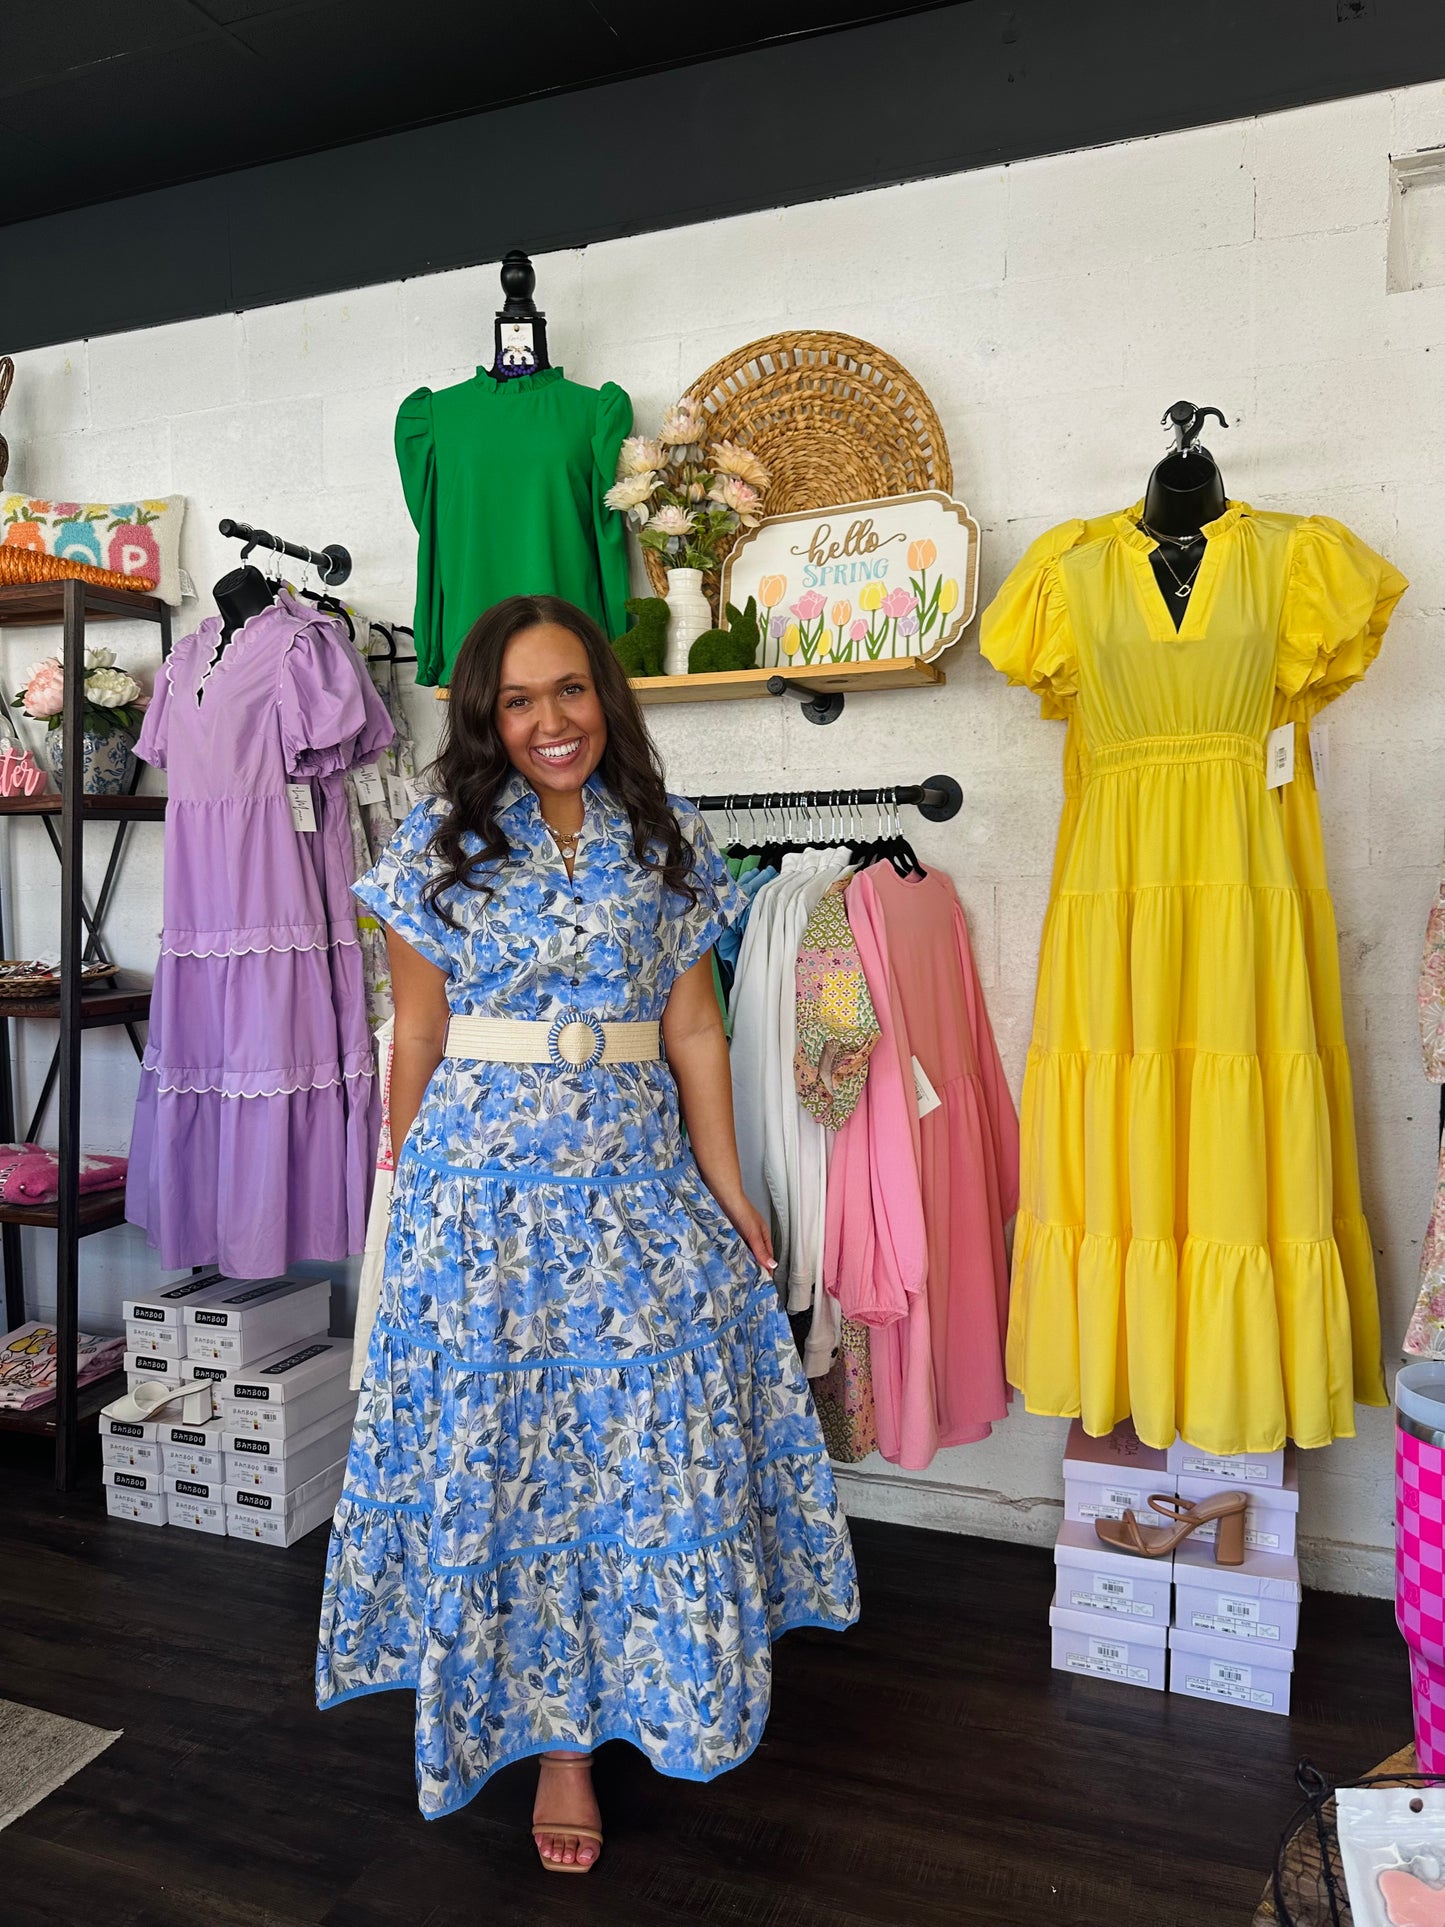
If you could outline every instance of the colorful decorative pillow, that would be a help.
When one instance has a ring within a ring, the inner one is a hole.
[[[59,1188],[59,1165],[56,1151],[38,1145],[23,1144],[0,1144],[0,1204],[34,1204],[57,1200]],[[82,1155],[80,1162],[79,1188],[82,1193],[113,1188],[126,1181],[127,1158],[107,1155]]]
[[[0,495],[0,543],[108,570],[122,576],[148,578],[157,584],[156,594],[174,606],[180,604],[179,547],[186,499],[178,495],[113,505],[44,500],[17,494]]]

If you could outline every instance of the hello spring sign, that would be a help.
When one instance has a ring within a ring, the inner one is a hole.
[[[766,518],[735,545],[723,567],[722,603],[743,607],[750,596],[757,599],[761,635],[759,667],[876,661],[909,656],[931,659],[956,640],[975,614],[979,527],[964,505],[941,492],[930,491]]]

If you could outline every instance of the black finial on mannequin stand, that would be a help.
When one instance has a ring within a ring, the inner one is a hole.
[[[490,373],[498,382],[533,374],[550,367],[547,350],[546,317],[532,299],[537,278],[529,256],[523,250],[510,250],[503,259],[500,277],[505,298],[503,308],[496,313],[494,325],[494,362]]]
[[[1214,416],[1223,428],[1229,426],[1219,409],[1179,400],[1165,412],[1161,425],[1174,429],[1175,447],[1154,469],[1146,486],[1141,525],[1159,544],[1150,555],[1152,569],[1176,629],[1181,625],[1207,541],[1201,530],[1225,512],[1227,501],[1222,477],[1211,453],[1197,439],[1207,417]]]

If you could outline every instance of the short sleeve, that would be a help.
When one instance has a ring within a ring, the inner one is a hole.
[[[980,620],[980,653],[1014,684],[1023,686],[1039,694],[1041,713],[1045,718],[1064,719],[1078,690],[1077,650],[1058,564],[1060,557],[1082,537],[1085,525],[1076,519],[1047,532],[1033,543],[1008,577]]]
[[[162,665],[155,679],[153,694],[146,711],[134,753],[139,760],[154,768],[167,768],[169,748],[168,733],[171,693],[171,664],[168,659]]]
[[[608,508],[602,498],[615,481],[620,448],[633,426],[633,406],[627,393],[615,383],[605,383],[599,391],[593,444],[592,511],[607,636],[614,640],[624,635],[629,622],[625,605],[630,592],[629,567],[626,537],[626,517]]]
[[[1277,656],[1277,687],[1290,701],[1290,713],[1307,720],[1362,678],[1378,653],[1392,613],[1409,583],[1396,569],[1339,522],[1323,515],[1302,519],[1292,536]]]
[[[323,625],[298,630],[281,663],[279,695],[283,749],[288,777],[303,780],[345,770],[377,754],[394,740],[395,730],[387,711],[343,631]]]
[[[723,931],[746,917],[750,899],[732,877],[701,814],[683,798],[670,795],[668,801],[694,857],[690,881],[697,892],[696,902],[690,903],[679,893],[666,891],[662,908],[665,948],[670,952],[674,977],[680,976],[713,948]]]
[[[443,595],[438,549],[436,462],[431,389],[423,388],[408,396],[400,407],[395,425],[394,446],[406,506],[418,534],[414,628],[418,661],[418,684],[434,686],[444,668]]]
[[[437,911],[425,901],[423,891],[436,872],[436,862],[429,849],[441,806],[436,798],[428,797],[418,804],[400,826],[371,870],[357,880],[352,893],[378,920],[386,924],[430,962],[449,974],[453,965],[448,942],[456,936]]]

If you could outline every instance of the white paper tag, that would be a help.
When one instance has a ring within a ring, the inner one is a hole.
[[[196,599],[197,593],[193,579],[188,571],[184,568],[178,568],[178,580],[183,600]]]
[[[1266,788],[1270,789],[1283,786],[1293,780],[1295,752],[1295,724],[1290,722],[1270,731],[1266,743]]]
[[[388,774],[385,779],[385,785],[388,808],[391,814],[399,820],[409,815],[415,799],[412,793],[411,785],[401,776],[394,774]]]
[[[1329,725],[1318,721],[1310,727],[1309,740],[1312,767],[1316,789],[1322,789],[1328,784],[1330,769]]]
[[[299,833],[313,833],[318,829],[310,783],[300,782],[286,785],[286,792],[294,829]]]
[[[384,803],[386,795],[383,779],[375,764],[363,764],[353,771],[354,792],[359,803],[366,805]]]
[[[934,1089],[916,1055],[911,1058],[919,1116],[922,1118],[941,1106],[942,1101]]]
[[[1220,1458],[1198,1457],[1184,1460],[1181,1469],[1186,1475],[1258,1483],[1266,1482],[1268,1468],[1260,1461],[1241,1458]]]

